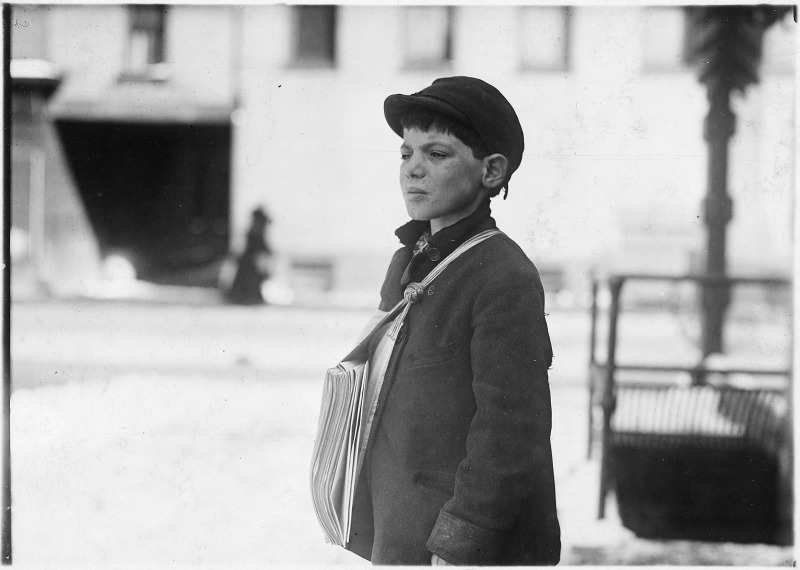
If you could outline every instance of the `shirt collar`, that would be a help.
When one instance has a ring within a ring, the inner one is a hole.
[[[490,201],[487,199],[471,214],[452,225],[442,229],[428,239],[429,246],[439,248],[443,256],[447,255],[463,242],[467,236],[488,220],[491,220],[490,227],[495,227],[494,221],[491,217]],[[411,220],[396,230],[395,234],[404,246],[413,247],[419,238],[426,230],[430,230],[430,221]]]

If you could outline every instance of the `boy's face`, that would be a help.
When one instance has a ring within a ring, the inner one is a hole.
[[[483,186],[484,161],[473,156],[472,149],[455,136],[434,130],[424,131],[413,129],[405,129],[401,151],[400,183],[407,211],[412,220],[430,220],[432,233],[450,225],[471,214],[488,195],[489,190]]]

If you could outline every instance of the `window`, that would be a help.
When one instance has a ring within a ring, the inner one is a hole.
[[[164,35],[165,27],[166,8],[162,5],[130,5],[129,9],[129,35],[127,57],[127,66],[125,74],[126,78],[159,80],[164,79],[165,65],[165,39]]]
[[[336,6],[318,5],[303,5],[294,7],[294,43],[293,64],[303,66],[330,67],[335,66],[336,56]]]
[[[452,24],[453,8],[447,6],[405,7],[405,27],[404,32],[405,62],[408,67],[421,68],[434,68],[446,65],[452,58]]]
[[[564,70],[569,68],[569,31],[570,9],[566,7],[522,7],[521,12],[522,39],[521,60],[522,68],[528,70]]]
[[[649,71],[677,71],[686,68],[686,52],[685,48],[686,26],[686,17],[683,7],[654,7],[644,9],[643,36],[643,69]]]

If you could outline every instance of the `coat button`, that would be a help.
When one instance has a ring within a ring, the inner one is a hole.
[[[436,248],[432,248],[428,250],[428,257],[430,260],[435,262],[440,260],[441,258],[441,253],[439,249]]]

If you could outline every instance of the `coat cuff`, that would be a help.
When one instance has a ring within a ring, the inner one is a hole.
[[[439,514],[438,518],[426,546],[429,551],[451,564],[458,565],[491,565],[496,563],[507,538],[507,533],[480,527],[442,510]]]

